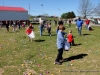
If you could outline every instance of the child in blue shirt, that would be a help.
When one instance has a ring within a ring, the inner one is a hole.
[[[61,65],[60,60],[64,59],[62,57],[64,45],[64,43],[66,39],[64,38],[65,32],[64,33],[65,27],[62,25],[60,25],[59,28],[57,35],[57,44],[58,52],[57,57],[54,63],[55,64]]]

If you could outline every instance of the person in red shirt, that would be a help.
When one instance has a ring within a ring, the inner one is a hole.
[[[26,31],[26,35],[32,34],[30,33],[34,30],[33,29],[30,25],[26,30],[25,33]],[[32,37],[31,39],[28,35],[28,41],[30,41],[31,40],[32,42]]]
[[[89,30],[88,25],[89,27],[90,20],[87,19],[85,20],[86,24],[86,29]]]
[[[69,34],[67,36],[67,42],[71,43],[70,44],[70,46],[74,46],[75,44],[74,43],[74,39],[72,34],[72,30],[69,30]]]

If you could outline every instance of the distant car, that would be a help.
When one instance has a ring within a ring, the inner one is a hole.
[[[95,20],[90,22],[94,23],[92,24],[98,24],[98,22],[99,21]]]
[[[33,22],[39,22],[39,18],[35,18],[34,17]]]
[[[33,20],[33,22],[39,22],[39,20]]]
[[[100,20],[99,18],[98,23],[100,26]]]

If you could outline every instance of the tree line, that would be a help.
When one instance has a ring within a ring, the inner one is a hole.
[[[75,18],[76,16],[74,12],[73,11],[71,12],[67,12],[62,14],[61,17],[64,19]]]

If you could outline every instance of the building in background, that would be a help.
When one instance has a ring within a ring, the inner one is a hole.
[[[21,21],[28,22],[28,11],[25,9],[21,7],[14,7],[4,6],[0,6],[0,21],[1,21],[5,23],[6,21],[10,22],[8,21]]]

